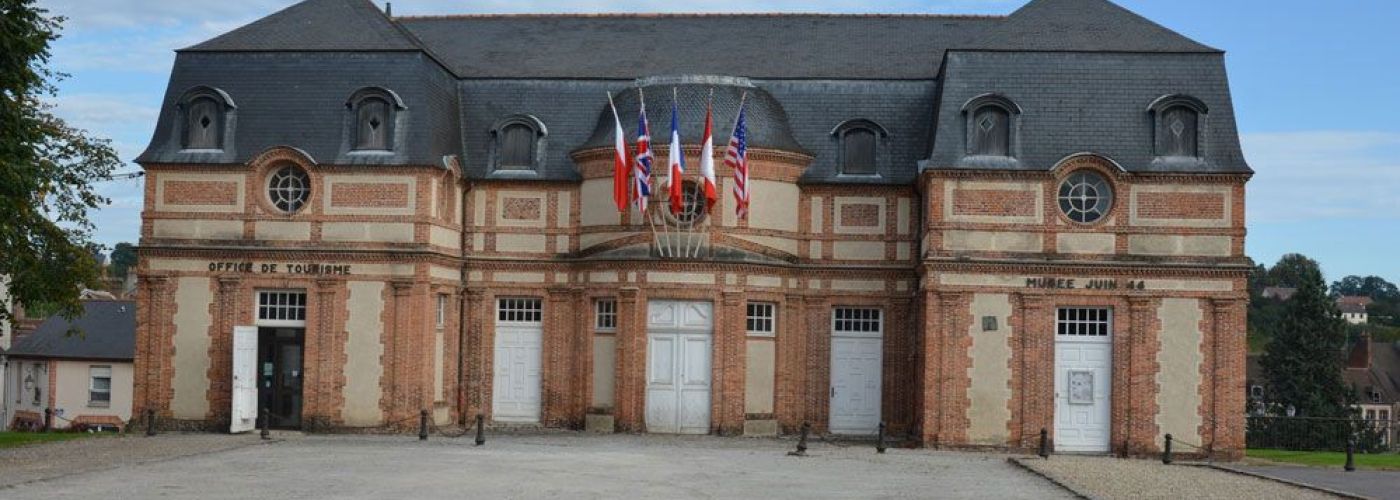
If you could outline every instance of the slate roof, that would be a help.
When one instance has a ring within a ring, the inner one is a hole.
[[[136,301],[89,300],[84,302],[84,313],[71,321],[60,316],[50,317],[38,326],[36,330],[15,342],[6,354],[11,357],[34,358],[133,360],[136,324]],[[70,336],[70,328],[74,331]]]
[[[270,51],[285,50],[308,51],[416,51],[421,48],[401,32],[400,28],[372,3],[364,0],[306,0],[212,39],[184,49],[190,52],[225,51]]]
[[[1115,4],[1104,0],[1033,0],[958,48],[972,50],[1175,53],[1220,52],[1215,49],[1190,39]]]
[[[459,156],[470,178],[501,176],[491,172],[491,126],[512,115],[531,115],[546,125],[541,169],[525,179],[578,180],[569,152],[596,144],[609,90],[626,102],[636,79],[700,74],[745,77],[773,100],[765,100],[763,120],[773,119],[771,130],[749,129],[770,143],[815,155],[802,181],[906,184],[923,168],[1045,170],[1068,154],[1090,151],[1108,155],[1132,172],[1249,173],[1238,142],[1222,54],[1104,0],[1034,0],[1008,16],[772,14],[614,14],[482,15],[388,18],[369,0],[308,0],[211,40],[180,51],[155,136],[140,162],[239,164],[273,145],[294,146],[326,164],[441,164],[445,155]],[[959,107],[972,95],[1003,92],[1025,110],[1015,162],[966,158]],[[360,86],[383,86],[400,94],[406,103],[400,148],[388,155],[350,155],[345,98]],[[176,129],[179,97],[196,84],[220,88],[237,101],[235,138],[222,152],[181,152]],[[1153,157],[1149,103],[1160,96],[1181,93],[1207,102],[1205,153],[1200,161],[1165,161]],[[877,177],[848,179],[837,174],[834,127],[849,118],[874,121],[889,132],[878,149]],[[728,135],[728,103],[717,105],[717,140]],[[649,101],[653,126],[665,133],[666,108]],[[682,111],[686,136],[700,128],[690,101]],[[619,109],[629,130],[635,127],[635,114]]]
[[[1357,368],[1349,367],[1344,370],[1344,377],[1347,383],[1355,388],[1359,404],[1373,404],[1366,393],[1368,388],[1381,394],[1381,403],[1387,404],[1400,403],[1400,342],[1374,342],[1369,343],[1368,349],[1360,349],[1356,346],[1355,350],[1368,352],[1369,358],[1366,368]]]

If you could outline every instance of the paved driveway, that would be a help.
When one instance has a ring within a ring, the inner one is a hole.
[[[1382,500],[1400,500],[1400,471],[1359,470],[1347,472],[1339,468],[1331,468],[1277,465],[1229,465],[1229,467],[1257,474],[1321,487],[1358,496]]]
[[[787,457],[792,441],[705,437],[558,434],[495,436],[483,447],[472,446],[470,439],[435,438],[423,444],[408,436],[294,436],[268,444],[254,444],[173,459],[139,463],[20,484],[0,490],[0,498],[89,498],[106,500],[126,498],[490,498],[879,498],[902,497],[1067,499],[1067,493],[1047,481],[1007,463],[1003,455],[895,449],[878,456],[869,445],[845,446],[815,443],[805,458]],[[0,456],[0,478],[5,462]]]

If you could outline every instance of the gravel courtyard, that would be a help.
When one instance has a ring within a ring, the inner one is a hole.
[[[205,452],[168,459],[144,460],[120,457],[120,450],[166,442],[178,447],[198,438],[176,436],[107,438],[64,443],[79,445],[27,453],[28,457],[15,459],[11,451],[0,453],[0,485],[0,498],[126,499],[131,498],[647,498],[881,498],[900,497],[1070,499],[1066,491],[1005,461],[1005,456],[892,449],[880,456],[868,445],[841,446],[814,442],[805,458],[787,457],[792,441],[710,437],[602,436],[561,433],[557,434],[493,436],[485,447],[474,447],[470,439],[434,438],[422,444],[410,436],[287,436],[265,445],[241,436],[218,436],[224,440]],[[112,467],[36,480],[33,474],[14,480],[15,465],[35,462],[56,452],[84,454],[112,448]]]
[[[795,443],[790,440],[555,433],[491,435],[485,447],[474,447],[470,438],[451,439],[435,436],[423,443],[410,436],[376,436],[276,434],[274,441],[262,442],[255,435],[167,434],[152,438],[129,436],[79,440],[0,451],[0,499],[291,498],[763,498],[962,498],[1041,499],[1073,498],[1067,490],[1010,462],[1002,454],[893,449],[879,456],[869,444],[812,443],[807,458],[785,456]],[[1316,493],[1258,479],[1196,467],[1166,466],[1143,460],[1057,456],[1048,461],[1030,459],[1022,462],[1094,498],[1326,498]]]

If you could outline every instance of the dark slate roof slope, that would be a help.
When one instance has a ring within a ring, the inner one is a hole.
[[[961,46],[999,18],[975,16],[780,14],[568,14],[560,15],[479,15],[395,18],[397,22],[413,34],[461,78],[632,79],[654,75],[707,74],[771,78],[929,79],[937,76],[943,53],[948,47]]]
[[[184,49],[184,51],[370,51],[415,51],[421,49],[369,0],[306,0],[212,39]]]
[[[954,48],[976,50],[1027,51],[1138,52],[1220,52],[1162,26],[1107,0],[1033,0],[1008,17],[992,26],[966,44]]]
[[[319,163],[338,165],[442,165],[444,156],[459,154],[456,80],[422,52],[320,52],[298,53],[276,52],[184,52],[178,53],[161,113],[149,147],[137,158],[137,162],[216,164],[241,164],[274,146],[291,146],[303,150]],[[219,150],[184,150],[179,132],[180,99],[191,87],[208,86],[223,90],[234,102],[231,139]],[[395,113],[393,152],[352,152],[351,113],[345,104],[356,90],[366,87],[382,87],[398,94],[406,108]]]
[[[1241,152],[1232,102],[1221,53],[1179,53],[963,52],[949,52],[937,114],[937,128],[932,152],[924,169],[971,169],[1050,170],[1060,160],[1075,153],[1092,152],[1110,157],[1131,173],[1252,173]],[[1181,93],[1204,101],[1209,110],[1202,124],[1206,133],[1200,146],[1204,153],[1200,159],[1154,158],[1154,125],[1148,107],[1159,97]],[[987,93],[1000,94],[1022,108],[1013,145],[1015,161],[967,155],[967,130],[963,106],[972,99]]]
[[[17,341],[6,354],[12,357],[133,360],[136,325],[136,305],[134,301],[90,300],[84,302],[84,313],[71,321],[60,316],[51,317],[41,323],[35,331]]]

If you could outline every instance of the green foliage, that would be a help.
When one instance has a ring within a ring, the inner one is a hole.
[[[1345,464],[1345,452],[1296,451],[1271,449],[1249,449],[1245,452],[1247,457],[1275,462],[1314,466],[1325,466],[1339,468]],[[1355,465],[1360,469],[1400,470],[1400,454],[1392,453],[1382,453],[1378,454],[1354,454]]]
[[[111,266],[110,276],[122,278],[126,277],[128,270],[136,266],[137,262],[137,255],[135,251],[135,247],[129,243],[122,242],[116,244],[110,256]]]
[[[1262,356],[1260,363],[1266,381],[1266,400],[1281,407],[1293,406],[1299,416],[1326,417],[1348,417],[1355,411],[1349,407],[1353,395],[1342,379],[1343,352],[1347,343],[1345,325],[1333,300],[1327,294],[1320,270],[1315,262],[1300,255],[1293,254],[1285,257],[1276,268],[1284,265],[1288,259],[1288,277],[1297,288],[1297,293],[1283,304],[1282,313]]]
[[[36,6],[34,0],[0,0],[0,125],[0,215],[0,275],[10,275],[10,294],[21,304],[55,303],[62,314],[74,317],[82,311],[78,296],[80,288],[97,284],[100,270],[90,251],[92,226],[88,212],[109,202],[93,188],[93,182],[107,178],[121,162],[108,141],[89,137],[85,131],[71,127],[51,113],[53,107],[43,100],[56,94],[54,82],[66,76],[48,69],[50,43],[57,39],[62,19]],[[8,319],[11,311],[0,306],[0,319]]]
[[[1330,289],[1332,296],[1367,296],[1376,301],[1389,301],[1400,300],[1400,289],[1394,284],[1378,276],[1369,276],[1363,277],[1352,275],[1344,278],[1332,284]]]

